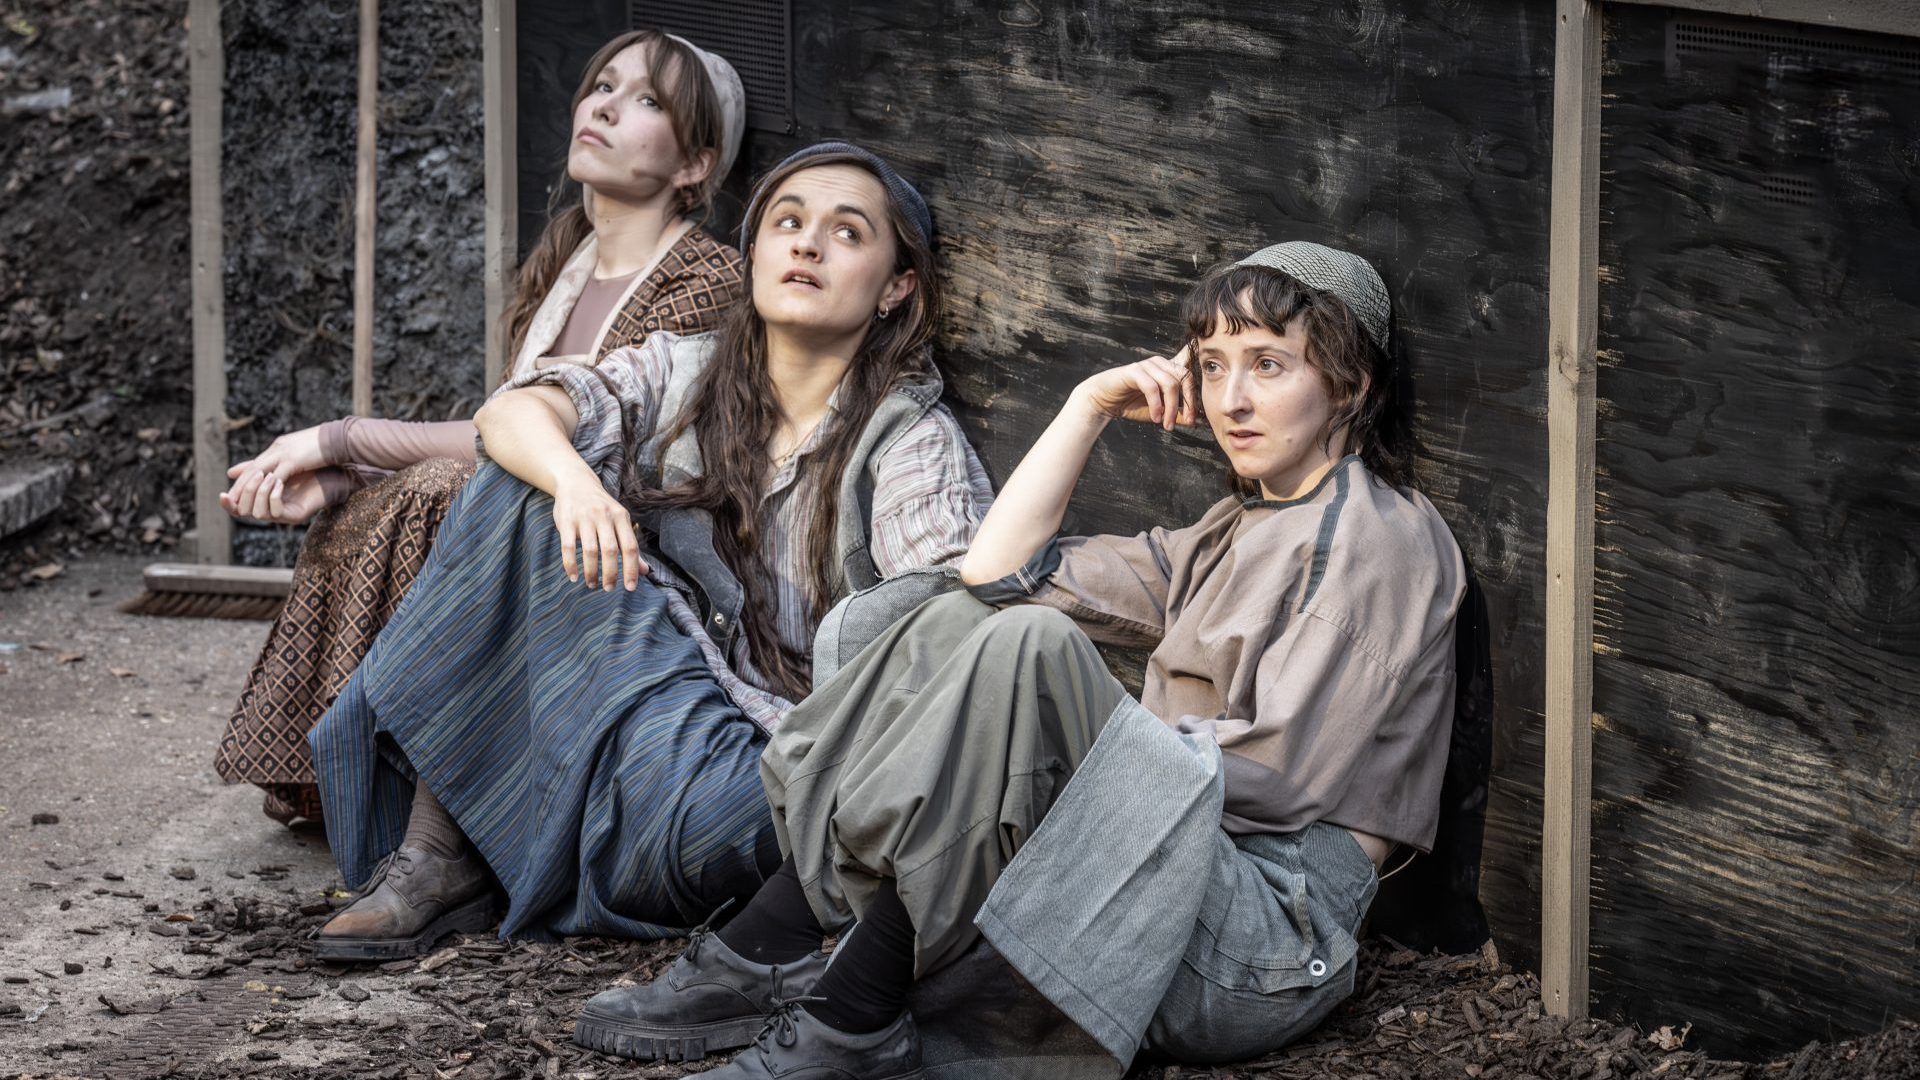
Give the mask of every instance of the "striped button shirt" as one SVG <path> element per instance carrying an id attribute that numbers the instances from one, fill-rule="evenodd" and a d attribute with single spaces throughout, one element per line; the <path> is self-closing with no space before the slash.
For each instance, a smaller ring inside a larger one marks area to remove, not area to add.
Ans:
<path id="1" fill-rule="evenodd" d="M 955 563 L 963 555 L 993 496 L 988 476 L 953 416 L 943 405 L 936 405 L 892 445 L 879 463 L 869 526 L 870 553 L 882 579 L 918 568 Z M 628 445 L 621 417 L 634 424 L 633 440 L 639 444 L 672 418 L 658 415 L 671 373 L 676 335 L 657 331 L 637 346 L 613 350 L 594 368 L 565 363 L 515 379 L 511 386 L 557 385 L 567 392 L 579 416 L 572 443 L 610 492 L 618 495 Z M 775 630 L 784 645 L 802 654 L 811 654 L 816 619 L 808 604 L 806 540 L 815 520 L 820 483 L 814 455 L 840 418 L 836 389 L 821 423 L 776 471 L 761 501 L 769 566 L 776 593 Z M 716 676 L 738 706 L 763 727 L 772 730 L 792 703 L 778 696 L 751 663 L 744 636 L 737 636 L 726 656 L 710 638 L 684 594 L 691 592 L 664 567 L 655 565 L 655 576 L 673 587 L 670 603 L 675 623 L 698 642 Z"/>

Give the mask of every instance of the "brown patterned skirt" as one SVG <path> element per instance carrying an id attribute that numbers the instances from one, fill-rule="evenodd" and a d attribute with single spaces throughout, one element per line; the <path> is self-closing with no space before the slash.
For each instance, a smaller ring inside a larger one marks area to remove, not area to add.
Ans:
<path id="1" fill-rule="evenodd" d="M 351 496 L 344 504 L 323 514 L 310 528 L 296 564 L 289 597 L 253 667 L 220 744 L 214 766 L 226 783 L 249 782 L 266 790 L 264 813 L 288 825 L 298 818 L 320 821 L 321 811 L 306 735 L 337 697 L 425 563 L 432 541 L 455 495 L 475 471 L 473 464 L 434 458 L 414 465 Z"/>

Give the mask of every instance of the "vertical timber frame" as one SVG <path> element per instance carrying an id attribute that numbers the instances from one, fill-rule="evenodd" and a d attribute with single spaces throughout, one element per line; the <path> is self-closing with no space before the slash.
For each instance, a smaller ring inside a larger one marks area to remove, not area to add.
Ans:
<path id="1" fill-rule="evenodd" d="M 1545 1006 L 1553 1016 L 1584 1018 L 1589 1008 L 1589 915 L 1595 461 L 1601 13 L 1599 0 L 1557 0 L 1549 246 L 1548 489 L 1541 983 Z"/>
<path id="2" fill-rule="evenodd" d="M 483 60 L 485 235 L 484 241 L 485 345 L 483 397 L 500 383 L 507 361 L 503 314 L 511 291 L 514 267 L 517 261 L 517 61 L 517 0 L 483 0 Z"/>
<path id="3" fill-rule="evenodd" d="M 191 264 L 193 371 L 193 464 L 195 483 L 196 562 L 224 565 L 231 561 L 231 520 L 219 503 L 228 466 L 224 315 L 224 258 L 221 171 L 224 66 L 221 0 L 191 0 L 189 10 Z"/>
<path id="4" fill-rule="evenodd" d="M 376 218 L 378 54 L 378 0 L 360 0 L 359 13 L 355 219 L 352 405 L 355 415 L 372 416 L 375 222 Z"/>

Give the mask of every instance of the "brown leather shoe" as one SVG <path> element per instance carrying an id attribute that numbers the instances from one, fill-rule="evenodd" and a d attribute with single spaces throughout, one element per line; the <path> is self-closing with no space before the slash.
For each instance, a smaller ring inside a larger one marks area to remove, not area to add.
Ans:
<path id="1" fill-rule="evenodd" d="M 314 959 L 330 961 L 375 961 L 425 955 L 439 939 L 451 933 L 484 931 L 492 922 L 494 903 L 489 875 L 481 856 L 469 846 L 458 859 L 448 859 L 419 847 L 400 846 L 378 866 L 361 896 L 322 927 L 315 939 Z"/>

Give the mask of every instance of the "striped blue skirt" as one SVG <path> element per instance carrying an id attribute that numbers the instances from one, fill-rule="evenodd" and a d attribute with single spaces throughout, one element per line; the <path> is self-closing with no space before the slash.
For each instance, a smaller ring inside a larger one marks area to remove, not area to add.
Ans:
<path id="1" fill-rule="evenodd" d="M 421 776 L 487 861 L 510 898 L 501 936 L 600 934 L 645 938 L 678 936 L 726 901 L 752 894 L 780 858 L 757 766 L 766 736 L 725 696 L 692 640 L 671 623 L 662 587 L 644 579 L 637 591 L 589 589 L 564 577 L 550 498 L 491 463 L 483 463 L 449 510 L 426 566 L 338 698 L 309 736 L 330 844 L 347 883 L 361 883 L 404 835 L 416 775 Z"/>

